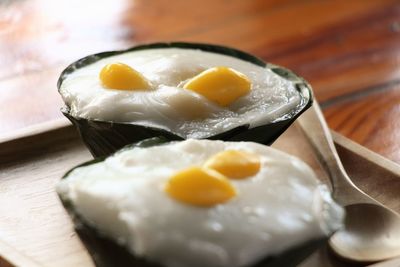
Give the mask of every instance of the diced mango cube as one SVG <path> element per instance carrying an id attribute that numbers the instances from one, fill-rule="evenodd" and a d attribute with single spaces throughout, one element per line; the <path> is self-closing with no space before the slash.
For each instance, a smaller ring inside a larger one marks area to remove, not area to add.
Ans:
<path id="1" fill-rule="evenodd" d="M 223 203 L 229 200 L 236 195 L 236 190 L 228 179 L 223 175 L 213 170 L 199 167 L 191 167 L 179 172 L 170 178 L 164 190 L 173 198 L 184 203 L 199 206 L 207 207 Z"/>
<path id="2" fill-rule="evenodd" d="M 261 167 L 260 158 L 258 155 L 251 153 L 243 151 L 237 150 L 227 150 L 222 152 L 221 152 L 208 159 L 204 165 L 204 167 L 213 169 L 230 178 L 235 179 L 243 179 L 254 175 L 258 173 Z"/>
<path id="3" fill-rule="evenodd" d="M 143 75 L 129 66 L 125 64 L 121 63 L 111 63 L 103 67 L 99 75 L 99 77 L 104 87 L 109 89 L 130 90 L 145 90 L 150 88 L 150 84 Z"/>
<path id="4" fill-rule="evenodd" d="M 213 67 L 202 72 L 188 81 L 183 88 L 186 89 L 191 90 L 224 107 L 229 105 L 249 92 L 251 88 L 251 81 L 247 77 L 247 76 L 237 71 L 227 67 Z"/>

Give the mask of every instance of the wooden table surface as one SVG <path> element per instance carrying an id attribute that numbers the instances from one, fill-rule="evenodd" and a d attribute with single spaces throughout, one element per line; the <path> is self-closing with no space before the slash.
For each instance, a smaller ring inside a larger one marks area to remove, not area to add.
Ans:
<path id="1" fill-rule="evenodd" d="M 159 41 L 183 41 L 206 42 L 232 46 L 254 54 L 270 62 L 288 67 L 307 79 L 314 87 L 316 97 L 321 103 L 330 127 L 372 150 L 400 164 L 400 59 L 400 0 L 394 0 L 248 0 L 203 0 L 199 1 L 139 0 L 7 0 L 0 3 L 0 135 L 11 135 L 25 128 L 63 118 L 59 110 L 62 102 L 56 90 L 56 81 L 61 70 L 69 63 L 88 54 L 106 50 L 125 48 L 140 43 Z"/>

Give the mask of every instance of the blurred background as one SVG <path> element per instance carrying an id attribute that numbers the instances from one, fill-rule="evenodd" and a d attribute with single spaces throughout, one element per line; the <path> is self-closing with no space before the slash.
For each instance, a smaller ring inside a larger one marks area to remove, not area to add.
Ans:
<path id="1" fill-rule="evenodd" d="M 15 136 L 20 132 L 57 122 L 66 123 L 59 110 L 63 103 L 57 92 L 56 83 L 60 72 L 72 61 L 92 53 L 125 48 L 141 43 L 160 41 L 182 41 L 205 42 L 231 46 L 254 54 L 267 61 L 288 67 L 308 80 L 314 88 L 316 97 L 320 102 L 331 128 L 374 151 L 400 164 L 400 78 L 400 1 L 396 0 L 200 0 L 196 1 L 178 0 L 11 0 L 0 1 L 0 137 Z"/>

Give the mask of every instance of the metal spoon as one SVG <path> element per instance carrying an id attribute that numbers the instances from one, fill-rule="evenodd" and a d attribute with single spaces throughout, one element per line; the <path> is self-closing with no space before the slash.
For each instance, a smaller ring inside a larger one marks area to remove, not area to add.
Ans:
<path id="1" fill-rule="evenodd" d="M 346 209 L 346 216 L 344 228 L 335 233 L 329 240 L 329 244 L 335 253 L 344 258 L 355 261 L 367 262 L 371 262 L 383 260 L 398 256 L 400 255 L 400 215 L 394 211 L 375 200 L 356 187 L 347 174 L 340 160 L 336 150 L 328 127 L 319 106 L 315 100 L 312 107 L 300 117 L 297 121 L 302 131 L 312 146 L 316 154 L 319 161 L 328 173 L 333 189 L 333 198 Z"/>

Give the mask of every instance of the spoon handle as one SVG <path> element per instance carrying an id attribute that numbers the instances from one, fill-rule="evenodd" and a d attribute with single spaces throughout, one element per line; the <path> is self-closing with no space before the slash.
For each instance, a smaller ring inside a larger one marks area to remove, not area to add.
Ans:
<path id="1" fill-rule="evenodd" d="M 343 205 L 346 205 L 355 203 L 359 200 L 367 200 L 369 203 L 371 199 L 364 193 L 356 187 L 347 174 L 341 162 L 337 152 L 329 129 L 319 106 L 315 99 L 312 107 L 301 116 L 297 121 L 303 133 L 311 145 L 320 163 L 327 172 L 332 185 L 333 195 L 336 201 Z"/>

